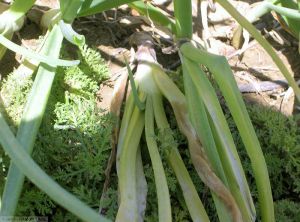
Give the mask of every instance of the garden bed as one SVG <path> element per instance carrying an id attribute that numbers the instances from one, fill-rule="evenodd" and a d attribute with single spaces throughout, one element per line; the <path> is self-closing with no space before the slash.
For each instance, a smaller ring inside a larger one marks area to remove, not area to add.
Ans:
<path id="1" fill-rule="evenodd" d="M 115 164 L 108 170 L 115 157 L 111 155 L 114 145 L 112 141 L 112 133 L 119 119 L 109 112 L 114 87 L 119 78 L 127 73 L 126 62 L 133 58 L 132 35 L 137 32 L 147 32 L 153 37 L 157 60 L 180 89 L 184 88 L 180 71 L 180 58 L 171 35 L 154 26 L 151 20 L 143 18 L 137 11 L 123 6 L 117 10 L 76 19 L 73 24 L 74 29 L 86 37 L 86 45 L 79 49 L 65 40 L 62 44 L 61 57 L 69 59 L 79 59 L 81 63 L 73 67 L 58 67 L 44 117 L 35 142 L 32 157 L 41 167 L 48 174 L 63 187 L 105 217 L 114 220 L 118 210 L 118 179 Z M 300 148 L 299 107 L 294 96 L 287 93 L 289 87 L 280 72 L 260 45 L 254 40 L 250 42 L 250 47 L 240 56 L 234 55 L 237 51 L 230 43 L 236 23 L 218 7 L 216 11 L 209 14 L 209 22 L 211 52 L 227 57 L 235 78 L 240 89 L 248 88 L 242 92 L 247 105 L 248 112 L 264 154 L 269 174 L 275 208 L 276 222 L 300 222 Z M 0 62 L 0 105 L 0 109 L 13 132 L 17 132 L 28 94 L 32 86 L 35 75 L 26 75 L 26 70 L 17 68 L 24 59 L 19 55 L 8 51 Z M 28 180 L 26 178 L 18 204 L 16 216 L 46 216 L 51 221 L 80 221 L 76 216 L 64 209 Z M 283 30 L 269 13 L 255 24 L 270 42 L 284 63 L 293 74 L 296 80 L 300 78 L 300 63 L 296 40 Z M 158 137 L 166 137 L 164 133 L 173 135 L 180 154 L 211 221 L 219 221 L 211 194 L 200 178 L 192 165 L 191 156 L 187 149 L 188 141 L 180 132 L 171 105 L 164 101 L 167 116 L 171 128 L 171 132 L 156 132 Z M 217 85 L 211 77 L 239 154 L 259 218 L 261 214 L 258 202 L 258 193 L 250 161 L 236 126 Z M 158 143 L 170 194 L 173 221 L 192 221 L 188 208 L 172 168 L 167 163 L 167 156 L 162 150 L 163 144 Z M 155 181 L 146 139 L 142 139 L 140 145 L 145 177 L 147 182 L 147 200 L 144 221 L 158 221 L 158 208 Z M 42 41 L 43 31 L 34 16 L 28 16 L 22 29 L 14 35 L 13 41 L 29 49 L 37 50 Z M 1 149 L 0 154 L 2 169 L 0 175 L 0 192 L 3 192 L 10 160 L 6 153 Z M 201 20 L 195 6 L 193 14 L 195 35 L 203 37 Z M 39 0 L 36 7 L 37 11 L 56 6 L 56 1 L 46 0 Z M 233 1 L 239 10 L 247 11 L 253 1 Z M 279 80 L 282 82 L 270 90 L 261 90 L 261 85 L 268 81 L 272 83 Z M 172 6 L 166 3 L 162 8 L 172 14 Z"/>

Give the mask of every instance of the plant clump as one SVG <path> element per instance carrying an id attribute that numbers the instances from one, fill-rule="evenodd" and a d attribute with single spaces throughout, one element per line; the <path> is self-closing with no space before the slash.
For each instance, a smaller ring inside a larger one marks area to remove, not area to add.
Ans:
<path id="1" fill-rule="evenodd" d="M 107 77 L 108 70 L 99 53 L 84 46 L 79 52 L 81 62 L 78 66 L 58 69 L 46 112 L 34 147 L 33 158 L 41 165 L 43 169 L 65 188 L 76 195 L 91 207 L 97 210 L 99 207 L 101 194 L 105 177 L 104 173 L 110 152 L 110 136 L 114 121 L 112 117 L 98 108 L 96 94 L 99 88 L 99 83 Z M 275 203 L 275 210 L 277 221 L 282 222 L 289 221 L 294 222 L 299 221 L 299 212 L 300 200 L 294 197 L 300 196 L 300 185 L 299 181 L 300 171 L 299 157 L 300 131 L 296 121 L 268 108 L 247 105 L 247 109 L 249 113 L 266 159 Z M 180 148 L 186 146 L 186 140 L 179 132 L 175 123 L 175 118 L 173 113 L 169 119 L 172 130 L 167 132 L 156 132 L 156 138 L 164 167 L 172 204 L 172 217 L 174 221 L 191 221 L 189 213 L 181 192 L 180 187 L 172 170 L 167 164 L 168 160 L 163 150 L 167 145 L 161 142 L 165 134 L 172 134 L 197 190 L 212 221 L 218 221 L 212 198 L 207 189 L 201 181 L 192 165 L 189 152 Z M 59 206 L 30 182 L 26 181 L 17 211 L 17 215 L 48 216 L 55 221 L 78 221 L 76 217 Z M 13 128 L 17 126 L 19 122 L 27 94 L 32 84 L 33 75 L 20 78 L 20 73 L 14 72 L 3 81 L 1 88 L 1 97 L 6 99 L 5 106 Z M 153 222 L 158 220 L 158 211 L 155 182 L 149 154 L 145 146 L 142 146 L 141 151 L 148 188 L 145 221 Z M 254 199 L 257 199 L 257 193 L 250 161 L 247 155 L 240 137 L 231 116 L 227 115 L 227 119 L 240 155 Z M 101 204 L 102 214 L 111 219 L 115 219 L 118 207 L 118 199 L 117 176 L 113 171 L 109 188 L 106 193 L 107 197 Z M 4 183 L 9 163 L 8 157 L 1 153 L 1 163 L 2 167 L 0 179 Z"/>
<path id="2" fill-rule="evenodd" d="M 299 221 L 299 209 L 300 205 L 299 192 L 299 179 L 295 179 L 300 172 L 299 164 L 296 156 L 300 149 L 300 131 L 295 120 L 291 117 L 287 117 L 280 113 L 272 109 L 253 105 L 247 105 L 247 110 L 249 113 L 263 150 L 270 175 L 270 179 L 275 203 L 275 213 L 276 221 L 281 222 L 295 222 Z M 157 132 L 156 140 L 160 141 L 159 137 L 164 137 L 171 133 L 179 146 L 180 153 L 185 163 L 206 210 L 212 222 L 219 222 L 216 212 L 212 197 L 192 166 L 189 152 L 180 148 L 186 146 L 186 141 L 178 131 L 175 124 L 171 124 L 172 131 L 164 132 Z M 180 187 L 172 170 L 168 165 L 166 156 L 163 151 L 166 146 L 163 144 L 159 144 L 159 148 L 164 166 L 170 194 L 172 207 L 172 217 L 174 221 L 191 221 L 188 210 L 181 193 Z M 146 149 L 142 149 L 145 174 L 148 186 L 147 203 L 145 217 L 145 221 L 150 222 L 158 221 L 158 211 L 156 190 L 153 171 L 150 165 L 151 164 L 149 155 Z M 227 115 L 227 119 L 241 158 L 242 163 L 250 185 L 251 193 L 257 201 L 257 192 L 250 161 L 243 146 L 244 146 L 231 116 Z M 106 201 L 107 215 L 110 219 L 114 219 L 117 211 L 118 202 L 117 201 L 117 185 L 112 185 L 109 190 L 108 195 L 111 199 Z M 175 117 L 171 114 L 170 123 L 174 121 Z M 256 207 L 259 218 L 259 213 L 258 206 Z M 112 179 L 116 181 L 116 174 Z"/>

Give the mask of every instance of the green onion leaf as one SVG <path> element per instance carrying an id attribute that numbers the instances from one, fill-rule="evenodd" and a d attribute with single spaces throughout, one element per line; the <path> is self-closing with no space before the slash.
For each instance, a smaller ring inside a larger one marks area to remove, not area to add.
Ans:
<path id="1" fill-rule="evenodd" d="M 60 20 L 59 23 L 60 28 L 63 35 L 66 39 L 67 40 L 71 43 L 78 46 L 78 47 L 82 47 L 85 43 L 85 37 L 82 35 L 81 35 L 74 31 L 71 24 L 66 23 L 62 20 Z"/>
<path id="2" fill-rule="evenodd" d="M 4 149 L 7 153 L 11 159 L 18 167 L 33 183 L 47 194 L 55 201 L 62 206 L 84 221 L 91 222 L 99 221 L 97 222 L 109 222 L 109 220 L 101 216 L 96 212 L 90 208 L 85 204 L 64 189 L 42 170 L 30 156 L 16 139 L 10 129 L 0 112 L 0 142 Z M 11 195 L 15 195 L 12 192 Z"/>
<path id="3" fill-rule="evenodd" d="M 154 125 L 154 114 L 152 100 L 151 96 L 148 96 L 146 101 L 145 120 L 145 132 L 147 145 L 153 169 L 155 179 L 155 183 L 157 192 L 159 220 L 161 222 L 172 222 L 171 206 L 170 199 L 169 191 L 166 177 L 158 148 L 155 136 Z"/>
<path id="4" fill-rule="evenodd" d="M 63 60 L 55 58 L 48 56 L 42 55 L 33 51 L 26 49 L 25 48 L 18 45 L 9 40 L 5 37 L 2 35 L 0 35 L 0 43 L 12 51 L 13 51 L 31 59 L 38 60 L 36 61 L 42 62 L 51 66 L 75 66 L 79 64 L 79 60 L 67 61 L 69 60 Z"/>

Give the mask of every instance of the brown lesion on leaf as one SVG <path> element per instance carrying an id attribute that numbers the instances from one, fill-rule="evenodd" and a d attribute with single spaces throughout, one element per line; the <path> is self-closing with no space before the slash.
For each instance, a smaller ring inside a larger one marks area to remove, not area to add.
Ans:
<path id="1" fill-rule="evenodd" d="M 217 176 L 213 170 L 206 155 L 201 143 L 188 117 L 188 113 L 185 104 L 180 104 L 175 102 L 171 103 L 180 131 L 187 137 L 189 149 L 191 156 L 192 161 L 195 168 L 198 174 L 201 179 L 221 200 L 231 213 L 234 222 L 241 222 L 242 218 L 241 213 L 234 198 L 229 190 Z"/>

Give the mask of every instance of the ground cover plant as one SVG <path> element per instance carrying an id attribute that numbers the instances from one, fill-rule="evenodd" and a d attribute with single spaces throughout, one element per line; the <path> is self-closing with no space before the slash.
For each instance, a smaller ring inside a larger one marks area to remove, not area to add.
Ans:
<path id="1" fill-rule="evenodd" d="M 295 122 L 271 111 L 257 110 L 245 106 L 231 69 L 225 57 L 207 52 L 205 45 L 193 38 L 192 15 L 192 1 L 173 1 L 174 16 L 169 14 L 150 2 L 136 1 L 110 1 L 104 0 L 78 1 L 60 1 L 60 9 L 46 14 L 48 23 L 46 35 L 41 39 L 40 53 L 25 49 L 10 41 L 12 33 L 20 29 L 19 21 L 31 7 L 34 1 L 25 5 L 23 1 L 14 1 L 7 11 L 12 17 L 8 26 L 4 23 L 0 40 L 4 55 L 5 47 L 26 57 L 21 66 L 3 81 L 1 91 L 0 141 L 4 151 L 2 155 L 2 181 L 1 216 L 22 215 L 45 215 L 56 221 L 75 220 L 79 218 L 85 221 L 179 221 L 275 221 L 275 219 L 296 221 L 298 200 L 292 196 L 299 194 L 298 180 L 299 170 L 299 131 Z M 86 45 L 85 37 L 73 31 L 72 24 L 76 18 L 92 15 L 126 4 L 146 18 L 153 30 L 156 25 L 163 26 L 171 34 L 181 62 L 175 73 L 180 78 L 175 81 L 157 60 L 155 44 L 159 44 L 150 32 L 136 32 L 129 41 L 135 49 L 136 69 L 125 59 L 130 84 L 126 87 L 127 75 L 123 75 L 115 89 L 111 106 L 111 115 L 103 114 L 97 106 L 96 94 L 108 71 L 99 53 Z M 218 0 L 219 4 L 223 7 L 256 39 L 272 58 L 299 100 L 300 92 L 297 84 L 288 70 L 271 46 L 261 35 L 228 1 Z M 61 50 L 63 38 L 77 47 L 75 57 Z M 34 184 L 24 182 L 25 176 Z M 290 178 L 287 183 L 281 178 Z"/>
<path id="2" fill-rule="evenodd" d="M 53 86 L 53 92 L 50 97 L 44 118 L 34 148 L 33 157 L 37 163 L 58 182 L 67 189 L 72 187 L 72 191 L 81 199 L 86 202 L 92 207 L 97 207 L 99 202 L 97 195 L 103 184 L 104 180 L 104 172 L 110 151 L 110 136 L 113 120 L 108 114 L 105 115 L 97 106 L 96 92 L 98 91 L 99 81 L 103 81 L 107 77 L 108 71 L 106 66 L 97 52 L 85 46 L 78 53 L 82 63 L 78 67 L 64 68 L 57 69 L 57 77 L 54 81 Z M 76 218 L 70 214 L 64 215 L 57 209 L 57 205 L 41 191 L 27 181 L 24 186 L 24 191 L 17 209 L 17 215 L 51 215 L 51 220 L 57 221 L 76 220 Z M 21 73 L 16 71 L 12 73 L 2 85 L 1 96 L 8 99 L 4 102 L 12 129 L 16 129 L 19 124 L 22 112 L 14 112 L 23 110 L 28 92 L 32 85 L 32 78 L 35 76 L 29 76 L 21 82 L 20 79 Z M 2 152 L 3 164 L 3 172 L 7 172 L 9 166 L 7 156 Z M 2 177 L 3 181 L 1 191 L 3 192 L 4 186 L 4 177 Z"/>

